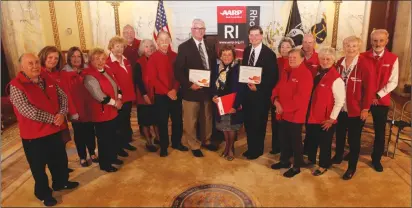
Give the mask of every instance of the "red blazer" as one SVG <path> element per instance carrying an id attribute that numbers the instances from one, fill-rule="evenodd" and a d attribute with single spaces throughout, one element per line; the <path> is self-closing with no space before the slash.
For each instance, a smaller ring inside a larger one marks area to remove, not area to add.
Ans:
<path id="1" fill-rule="evenodd" d="M 398 57 L 394 54 L 385 49 L 385 51 L 382 57 L 378 60 L 376 60 L 373 56 L 373 51 L 371 50 L 365 52 L 361 54 L 373 63 L 373 67 L 376 74 L 376 82 L 377 80 L 375 94 L 381 90 L 388 82 L 391 75 L 392 74 L 393 66 Z M 380 99 L 378 105 L 390 106 L 390 93 Z"/>
<path id="2" fill-rule="evenodd" d="M 67 95 L 68 99 L 69 117 L 76 114 L 80 115 L 78 121 L 83 122 L 90 122 L 92 116 L 91 112 L 88 108 L 88 106 L 92 100 L 92 99 L 83 83 L 84 77 L 84 72 L 82 71 L 79 73 L 72 71 L 68 72 L 66 71 L 61 72 L 62 78 L 62 84 L 63 89 Z M 77 120 L 72 120 L 75 122 Z"/>
<path id="3" fill-rule="evenodd" d="M 280 57 L 278 58 L 277 59 L 278 69 L 279 73 L 279 77 L 280 77 L 282 72 L 283 72 L 283 70 L 290 67 L 289 65 L 288 58 Z"/>
<path id="4" fill-rule="evenodd" d="M 118 114 L 118 113 L 117 109 L 113 106 L 107 104 L 103 104 L 92 98 L 90 94 L 89 95 L 91 98 L 88 107 L 88 109 L 91 113 L 91 121 L 94 122 L 102 122 L 109 121 L 115 118 Z M 102 92 L 109 96 L 113 99 L 117 99 L 115 97 L 115 92 L 109 80 L 95 68 L 89 64 L 89 68 L 83 70 L 84 74 L 84 76 L 89 75 L 90 75 L 97 79 L 101 88 Z M 105 71 L 114 79 L 116 83 L 118 83 L 115 78 L 115 77 L 107 67 L 105 67 Z"/>
<path id="5" fill-rule="evenodd" d="M 169 51 L 166 55 L 159 51 L 155 51 L 150 57 L 147 63 L 147 69 L 149 76 L 150 81 L 154 88 L 155 94 L 166 95 L 170 90 L 174 89 L 178 91 L 180 85 L 174 76 L 174 72 L 173 65 L 177 55 L 174 51 Z"/>
<path id="6" fill-rule="evenodd" d="M 20 90 L 26 95 L 28 99 L 30 104 L 37 108 L 41 110 L 49 113 L 55 116 L 60 110 L 57 91 L 56 86 L 56 82 L 49 76 L 44 73 L 41 73 L 40 76 L 45 82 L 45 90 L 42 90 L 38 85 L 34 84 L 21 73 L 18 73 L 16 77 L 12 80 L 10 84 L 14 86 Z M 13 108 L 19 124 L 20 135 L 22 139 L 35 139 L 50 135 L 58 132 L 63 130 L 67 128 L 66 121 L 60 127 L 53 124 L 45 123 L 32 120 L 25 117 L 21 115 L 17 109 L 13 105 Z"/>
<path id="7" fill-rule="evenodd" d="M 334 66 L 332 66 L 329 70 L 323 77 L 318 84 L 314 90 L 312 94 L 311 101 L 311 106 L 309 111 L 308 124 L 321 124 L 324 120 L 329 120 L 334 106 L 334 98 L 332 88 L 333 83 L 338 79 L 342 79 Z"/>
<path id="8" fill-rule="evenodd" d="M 304 62 L 306 66 L 311 72 L 313 79 L 316 76 L 318 67 L 320 64 L 319 65 L 318 53 L 315 51 L 314 51 L 311 57 L 307 61 L 305 58 Z"/>
<path id="9" fill-rule="evenodd" d="M 131 67 L 131 65 L 127 59 L 124 59 L 124 64 L 127 70 L 127 71 L 123 68 L 120 65 L 118 61 L 112 62 L 110 56 L 106 59 L 106 63 L 110 68 L 110 70 L 114 75 L 117 81 L 119 81 L 118 84 L 122 92 L 122 100 L 123 102 L 127 102 L 136 100 L 136 99 L 133 80 L 133 71 Z"/>
<path id="10" fill-rule="evenodd" d="M 281 75 L 280 79 L 277 85 L 272 92 L 272 101 L 277 97 L 278 101 L 279 101 L 283 108 L 283 112 L 282 116 L 283 120 L 295 123 L 305 123 L 306 115 L 309 101 L 313 84 L 313 80 L 311 76 L 311 72 L 307 68 L 303 62 L 298 68 L 293 69 L 289 68 L 284 70 Z"/>
<path id="11" fill-rule="evenodd" d="M 360 55 L 357 63 L 355 67 L 350 74 L 346 84 L 346 103 L 349 117 L 356 117 L 360 116 L 361 111 L 365 109 L 369 109 L 373 99 L 375 98 L 376 86 L 375 77 L 375 73 L 373 73 L 373 66 L 370 62 Z M 336 67 L 339 74 L 342 74 L 343 66 L 342 68 L 341 64 L 345 57 L 342 57 L 337 63 Z"/>
<path id="12" fill-rule="evenodd" d="M 146 90 L 148 96 L 152 103 L 154 102 L 154 90 L 153 86 L 150 82 L 149 78 L 149 74 L 147 68 L 147 64 L 148 60 L 146 56 L 142 56 L 137 60 L 137 64 L 140 64 L 142 72 L 142 80 Z M 144 100 L 142 95 L 138 89 L 136 90 L 137 104 L 141 105 L 145 105 L 146 104 Z"/>

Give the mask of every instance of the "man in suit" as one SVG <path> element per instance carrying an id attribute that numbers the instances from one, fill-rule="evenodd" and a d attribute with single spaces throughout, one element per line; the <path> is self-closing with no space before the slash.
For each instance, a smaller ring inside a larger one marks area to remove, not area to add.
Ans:
<path id="1" fill-rule="evenodd" d="M 203 20 L 199 19 L 194 19 L 192 23 L 191 33 L 193 37 L 181 44 L 178 49 L 178 54 L 175 63 L 175 67 L 174 71 L 175 77 L 181 85 L 181 89 L 183 109 L 183 139 L 188 145 L 195 157 L 204 157 L 200 149 L 203 144 L 207 149 L 215 151 L 217 149 L 210 141 L 212 133 L 212 110 L 211 91 L 209 87 L 201 87 L 189 80 L 189 69 L 196 69 L 213 71 L 215 70 L 209 70 L 216 66 L 216 56 L 215 49 L 207 46 L 204 39 L 205 31 L 205 24 Z M 196 137 L 196 129 L 198 120 L 200 124 L 200 137 L 201 143 Z"/>
<path id="2" fill-rule="evenodd" d="M 259 26 L 253 26 L 248 31 L 250 44 L 252 45 L 245 48 L 243 55 L 242 65 L 247 66 L 261 67 L 262 69 L 261 83 L 259 85 L 249 84 L 245 94 L 245 103 L 243 104 L 245 120 L 244 122 L 247 138 L 248 150 L 242 154 L 250 160 L 256 159 L 262 155 L 264 150 L 264 141 L 266 133 L 266 127 L 268 118 L 268 114 L 271 103 L 270 99 L 271 97 L 271 92 L 278 80 L 278 68 L 276 60 L 277 60 L 275 53 L 266 46 L 262 44 L 263 32 L 262 28 Z"/>

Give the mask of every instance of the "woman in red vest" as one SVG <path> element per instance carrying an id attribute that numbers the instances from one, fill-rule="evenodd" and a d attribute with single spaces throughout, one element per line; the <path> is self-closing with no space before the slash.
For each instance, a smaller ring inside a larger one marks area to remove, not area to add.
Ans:
<path id="1" fill-rule="evenodd" d="M 119 150 L 118 155 L 123 157 L 127 157 L 128 153 L 124 149 L 135 151 L 137 148 L 128 143 L 132 142 L 132 135 L 133 133 L 130 120 L 132 107 L 132 103 L 136 98 L 134 87 L 133 78 L 133 73 L 131 65 L 127 59 L 127 58 L 123 56 L 124 49 L 127 42 L 123 37 L 116 36 L 111 39 L 107 48 L 111 51 L 109 56 L 106 61 L 106 63 L 110 68 L 111 71 L 119 82 L 118 81 L 119 86 L 122 91 L 122 98 L 121 98 L 123 105 L 121 110 L 119 110 L 118 123 L 118 127 Z"/>
<path id="2" fill-rule="evenodd" d="M 279 71 L 279 76 L 280 78 L 282 72 L 287 68 L 289 67 L 288 54 L 289 51 L 295 47 L 294 43 L 292 39 L 288 37 L 283 37 L 278 46 L 278 52 L 279 52 L 281 56 L 277 58 L 277 62 Z M 276 117 L 276 111 L 275 106 L 271 106 L 271 117 L 272 139 L 272 149 L 269 153 L 274 154 L 280 153 L 280 147 L 278 135 L 278 123 Z"/>
<path id="3" fill-rule="evenodd" d="M 152 40 L 145 39 L 141 41 L 139 49 L 139 54 L 140 58 L 138 59 L 134 68 L 134 80 L 137 96 L 137 113 L 139 126 L 142 128 L 143 134 L 146 140 L 146 149 L 150 152 L 157 152 L 157 147 L 153 143 L 151 136 L 150 129 L 152 126 L 157 138 L 159 138 L 158 131 L 156 124 L 155 112 L 154 105 L 154 90 L 152 85 L 150 85 L 149 76 L 147 69 L 147 63 L 152 53 L 156 51 L 156 46 Z"/>
<path id="4" fill-rule="evenodd" d="M 86 158 L 87 157 L 86 148 L 88 150 L 91 161 L 97 164 L 98 159 L 95 153 L 96 144 L 95 139 L 94 126 L 91 120 L 90 111 L 87 110 L 87 106 L 90 101 L 88 93 L 83 83 L 84 76 L 83 67 L 85 63 L 81 50 L 77 47 L 73 47 L 68 50 L 67 56 L 68 64 L 72 71 L 62 71 L 62 81 L 61 79 L 62 86 L 68 97 L 69 110 L 68 117 L 71 121 L 74 133 L 74 139 L 76 146 L 78 155 L 80 159 L 80 166 L 85 167 L 90 166 Z"/>
<path id="5" fill-rule="evenodd" d="M 349 155 L 348 170 L 343 174 L 343 179 L 347 180 L 351 179 L 356 171 L 356 168 L 359 156 L 361 144 L 360 142 L 362 130 L 366 119 L 369 113 L 369 109 L 375 94 L 375 75 L 371 63 L 362 56 L 359 55 L 359 50 L 361 43 L 361 39 L 355 36 L 351 36 L 343 40 L 345 56 L 338 61 L 336 67 L 344 82 L 346 87 L 346 100 L 343 108 L 338 117 L 338 122 L 336 130 L 336 154 L 332 159 L 332 163 L 339 164 L 342 162 L 346 137 L 347 133 L 350 152 Z"/>
<path id="6" fill-rule="evenodd" d="M 40 61 L 41 69 L 42 73 L 43 73 L 52 78 L 59 86 L 59 87 L 63 89 L 62 85 L 61 84 L 62 77 L 61 70 L 63 66 L 63 57 L 61 51 L 54 46 L 45 46 L 38 54 L 38 56 Z M 64 122 L 66 122 L 65 129 L 63 129 L 61 136 L 65 144 L 71 140 L 70 132 L 68 128 L 67 127 L 67 121 Z M 69 168 L 69 172 L 71 172 L 74 170 Z"/>
<path id="7" fill-rule="evenodd" d="M 103 49 L 97 48 L 90 51 L 89 58 L 90 59 L 89 68 L 84 69 L 84 84 L 91 96 L 90 101 L 87 106 L 87 110 L 91 112 L 91 121 L 94 122 L 96 136 L 97 136 L 99 155 L 99 163 L 100 169 L 109 172 L 114 172 L 118 169 L 111 165 L 113 164 L 119 165 L 124 164 L 122 160 L 117 159 L 117 155 L 119 147 L 116 141 L 117 120 L 118 112 L 122 107 L 122 103 L 121 99 L 122 95 L 116 79 L 110 69 L 105 64 L 107 57 Z"/>
<path id="8" fill-rule="evenodd" d="M 308 108 L 307 116 L 306 133 L 307 138 L 310 143 L 308 158 L 311 163 L 316 164 L 317 149 L 320 148 L 319 165 L 319 169 L 316 169 L 312 174 L 315 176 L 319 176 L 326 172 L 331 165 L 331 151 L 332 139 L 336 126 L 336 120 L 345 102 L 345 85 L 339 74 L 334 66 L 335 60 L 335 50 L 330 47 L 324 47 L 318 53 L 319 61 L 320 65 L 317 74 L 314 78 L 314 82 L 311 97 Z"/>

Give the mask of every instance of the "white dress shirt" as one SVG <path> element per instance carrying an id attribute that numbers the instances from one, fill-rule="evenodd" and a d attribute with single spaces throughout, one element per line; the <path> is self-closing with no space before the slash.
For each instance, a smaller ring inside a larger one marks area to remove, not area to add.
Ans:
<path id="1" fill-rule="evenodd" d="M 345 105 L 346 101 L 346 95 L 345 84 L 342 79 L 339 78 L 335 80 L 332 85 L 332 91 L 334 99 L 334 105 L 331 113 L 330 118 L 336 120 L 343 106 Z"/>
<path id="2" fill-rule="evenodd" d="M 395 89 L 397 87 L 398 83 L 399 69 L 399 65 L 398 58 L 397 58 L 394 63 L 393 66 L 392 71 L 387 84 L 381 89 L 377 93 L 381 98 L 385 96 Z M 382 51 L 379 55 L 374 52 L 376 51 L 373 51 L 373 57 L 378 56 L 381 58 L 383 55 L 385 51 Z"/>
<path id="3" fill-rule="evenodd" d="M 348 67 L 350 68 L 347 68 L 346 63 L 346 56 L 343 60 L 341 64 L 341 65 L 343 68 L 344 69 L 340 72 L 341 74 L 342 79 L 344 79 L 343 74 L 346 69 L 350 70 L 350 71 L 347 76 L 346 83 L 344 83 L 345 87 L 345 100 L 344 105 L 342 109 L 342 111 L 348 112 L 347 111 L 349 110 L 347 110 L 346 93 L 346 89 L 349 78 L 353 70 L 356 66 L 359 58 L 359 55 L 356 55 L 351 64 Z"/>
<path id="4" fill-rule="evenodd" d="M 210 69 L 209 64 L 208 54 L 205 46 L 204 39 L 203 39 L 200 41 L 196 40 L 198 39 L 193 38 L 194 42 L 195 40 L 196 46 L 198 49 L 199 47 L 199 43 L 203 43 L 201 45 L 202 50 L 203 50 L 206 62 L 207 68 Z"/>
<path id="5" fill-rule="evenodd" d="M 252 46 L 249 56 L 248 62 L 249 62 L 251 54 L 252 54 L 253 48 L 255 52 L 254 60 L 254 62 L 253 66 L 255 66 L 259 57 L 262 47 L 262 41 L 258 46 L 254 48 L 253 46 Z"/>
<path id="6" fill-rule="evenodd" d="M 120 66 L 126 71 L 127 74 L 128 72 L 126 68 L 124 63 L 124 59 L 126 59 L 123 55 L 122 58 L 120 61 L 115 57 L 113 53 L 110 53 L 110 57 L 112 62 L 116 62 L 115 61 L 119 62 Z"/>

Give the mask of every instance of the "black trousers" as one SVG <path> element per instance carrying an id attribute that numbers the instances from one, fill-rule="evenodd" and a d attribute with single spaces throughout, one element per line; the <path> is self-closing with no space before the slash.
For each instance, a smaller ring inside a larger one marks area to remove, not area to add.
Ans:
<path id="1" fill-rule="evenodd" d="M 103 122 L 98 122 L 94 123 L 95 127 L 95 132 L 97 137 L 97 141 L 99 153 L 99 165 L 101 169 L 106 169 L 110 167 L 113 162 L 113 161 L 117 159 L 118 145 L 116 141 L 117 140 L 116 129 L 116 124 L 117 120 L 116 118 L 111 120 Z"/>
<path id="2" fill-rule="evenodd" d="M 123 104 L 122 108 L 118 111 L 117 122 L 118 129 L 117 130 L 119 151 L 123 149 L 128 143 L 132 141 L 132 135 L 131 124 L 130 117 L 131 119 L 132 102 L 130 101 L 123 103 Z"/>
<path id="3" fill-rule="evenodd" d="M 375 137 L 372 155 L 371 154 L 372 161 L 380 162 L 382 155 L 384 151 L 385 143 L 385 138 L 386 124 L 389 107 L 387 106 L 371 106 L 371 111 L 373 119 L 373 124 L 375 133 Z"/>
<path id="4" fill-rule="evenodd" d="M 306 127 L 306 135 L 310 145 L 308 155 L 308 159 L 312 162 L 316 164 L 316 160 L 317 150 L 319 146 L 320 151 L 319 160 L 319 166 L 323 168 L 329 168 L 331 165 L 331 152 L 332 138 L 336 128 L 336 124 L 332 125 L 327 131 L 323 130 L 321 124 L 307 124 Z"/>
<path id="5" fill-rule="evenodd" d="M 303 160 L 303 156 L 302 149 L 303 149 L 302 142 L 302 137 L 301 133 L 303 124 L 294 123 L 283 120 L 279 122 L 279 133 L 278 133 L 280 140 L 281 153 L 280 158 L 280 162 L 285 164 L 290 162 L 288 161 L 293 154 L 294 160 L 293 168 L 300 168 L 304 164 Z"/>
<path id="6" fill-rule="evenodd" d="M 276 108 L 273 106 L 271 106 L 271 120 L 272 138 L 272 151 L 280 150 L 280 145 L 278 133 L 279 129 L 278 127 L 279 125 L 277 120 L 276 119 Z"/>
<path id="7" fill-rule="evenodd" d="M 22 139 L 23 146 L 25 154 L 31 170 L 33 177 L 35 181 L 34 194 L 39 200 L 43 200 L 47 197 L 52 196 L 52 189 L 50 189 L 48 181 L 48 177 L 46 173 L 46 164 L 49 169 L 52 177 L 53 187 L 58 186 L 56 187 L 64 186 L 67 182 L 69 177 L 68 168 L 66 160 L 67 155 L 66 154 L 65 146 L 61 138 L 61 131 L 60 132 L 36 139 Z"/>
<path id="8" fill-rule="evenodd" d="M 264 142 L 266 134 L 266 127 L 268 119 L 268 115 L 270 106 L 270 97 L 257 96 L 257 92 L 253 92 L 246 97 L 243 107 L 244 113 L 244 122 L 247 139 L 248 153 L 252 156 L 259 156 L 263 154 L 264 150 Z"/>
<path id="9" fill-rule="evenodd" d="M 96 146 L 95 137 L 94 124 L 91 122 L 72 122 L 72 124 L 74 132 L 74 139 L 76 146 L 77 152 L 80 159 L 86 159 L 87 155 L 86 150 L 86 147 L 89 153 L 89 156 L 94 155 L 95 155 L 95 150 Z"/>
<path id="10" fill-rule="evenodd" d="M 348 140 L 350 152 L 350 156 L 348 164 L 349 164 L 348 169 L 356 170 L 357 163 L 359 158 L 361 144 L 360 142 L 362 130 L 365 122 L 360 119 L 360 116 L 356 117 L 348 117 L 347 112 L 341 112 L 338 117 L 338 123 L 336 129 L 336 159 L 341 160 L 343 156 L 346 137 L 346 134 L 348 134 Z"/>
<path id="11" fill-rule="evenodd" d="M 169 145 L 169 140 L 168 127 L 169 115 L 172 122 L 172 133 L 171 138 L 172 146 L 177 146 L 181 145 L 181 141 L 183 132 L 182 107 L 182 101 L 179 95 L 177 100 L 172 100 L 166 95 L 161 95 L 155 94 L 155 105 L 157 121 L 157 125 L 159 130 L 160 144 L 161 149 L 167 149 Z"/>

